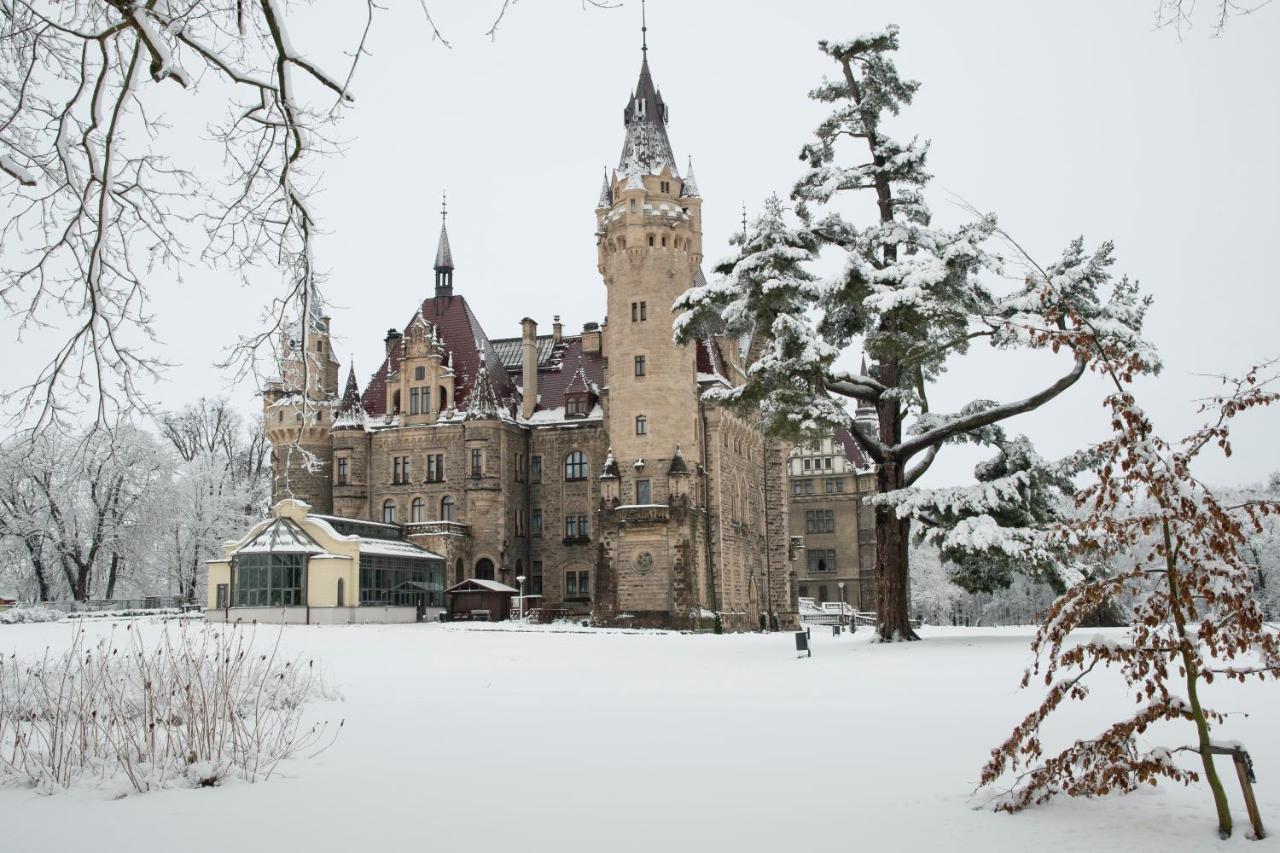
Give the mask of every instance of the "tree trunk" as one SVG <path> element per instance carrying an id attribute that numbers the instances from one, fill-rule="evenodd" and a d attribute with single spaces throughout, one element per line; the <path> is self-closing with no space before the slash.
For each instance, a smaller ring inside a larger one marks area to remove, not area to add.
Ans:
<path id="1" fill-rule="evenodd" d="M 909 596 L 908 545 L 910 520 L 898 518 L 892 509 L 878 506 L 875 514 L 876 524 L 877 632 L 880 639 L 887 642 L 919 640 L 910 624 L 909 613 Z M 886 462 L 880 466 L 877 476 L 878 490 L 883 494 L 903 488 L 903 470 L 896 462 Z"/>
<path id="2" fill-rule="evenodd" d="M 120 555 L 113 551 L 111 557 L 105 594 L 106 599 L 110 600 L 114 598 L 114 592 L 118 576 L 120 564 Z"/>
<path id="3" fill-rule="evenodd" d="M 37 585 L 39 602 L 46 602 L 51 600 L 50 588 L 42 555 L 42 544 L 38 539 L 34 541 L 27 539 L 26 543 Z"/>

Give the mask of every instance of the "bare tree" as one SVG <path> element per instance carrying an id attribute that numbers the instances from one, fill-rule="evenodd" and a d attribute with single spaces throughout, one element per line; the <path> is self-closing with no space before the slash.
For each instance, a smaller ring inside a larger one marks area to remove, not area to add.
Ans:
<path id="1" fill-rule="evenodd" d="M 1200 4 L 1195 0 L 1158 0 L 1155 15 L 1156 28 L 1173 28 L 1180 38 L 1185 31 L 1193 26 L 1197 15 L 1197 8 Z M 1242 3 L 1235 0 L 1212 0 L 1212 10 L 1209 14 L 1211 37 L 1219 37 L 1232 19 L 1250 14 L 1269 4 L 1271 0 L 1256 0 L 1256 2 Z"/>

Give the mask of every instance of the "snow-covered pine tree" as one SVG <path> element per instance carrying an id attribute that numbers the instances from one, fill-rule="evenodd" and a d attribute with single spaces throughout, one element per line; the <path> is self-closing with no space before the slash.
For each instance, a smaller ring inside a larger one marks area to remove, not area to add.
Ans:
<path id="1" fill-rule="evenodd" d="M 836 106 L 800 155 L 809 167 L 792 192 L 803 227 L 783 230 L 766 222 L 746 237 L 741 258 L 725 264 L 727 279 L 683 297 L 676 306 L 692 313 L 676 330 L 682 341 L 724 317 L 726 332 L 785 337 L 750 368 L 746 385 L 725 401 L 746 410 L 758 403 L 774 434 L 796 439 L 839 427 L 847 427 L 877 468 L 878 492 L 887 495 L 910 487 L 926 472 L 943 444 L 971 440 L 987 427 L 1044 405 L 1077 382 L 1096 353 L 1113 346 L 1138 354 L 1134 370 L 1151 371 L 1159 367 L 1153 351 L 1139 336 L 1147 303 L 1131 281 L 1111 279 L 1112 245 L 1107 242 L 1090 254 L 1077 239 L 1050 268 L 1031 268 L 1016 292 L 997 296 L 980 281 L 979 273 L 998 270 L 1000 262 L 984 245 L 1000 231 L 991 215 L 954 230 L 934 229 L 921 191 L 928 181 L 925 142 L 900 142 L 886 135 L 884 121 L 909 103 L 919 84 L 901 79 L 890 55 L 898 48 L 898 28 L 890 28 L 845 42 L 819 42 L 820 50 L 839 65 L 841 77 L 815 88 L 810 97 Z M 1039 348 L 1068 351 L 1073 362 L 1065 374 L 1024 399 L 1003 403 L 980 399 L 949 415 L 929 412 L 927 387 L 941 376 L 948 361 L 981 339 L 1000 349 Z M 883 640 L 916 639 L 909 621 L 907 588 L 910 521 L 888 503 L 876 507 L 878 633 Z M 845 270 L 830 281 L 816 282 L 798 277 L 772 279 L 756 268 L 762 256 L 781 271 L 783 258 L 799 267 L 824 246 L 846 253 Z M 875 199 L 876 223 L 861 228 L 832 211 L 817 213 L 841 193 L 868 193 Z M 835 358 L 859 340 L 875 364 L 867 376 L 834 369 Z M 867 429 L 848 415 L 847 400 L 875 407 L 878 429 Z M 836 162 L 849 142 L 868 149 L 851 167 Z"/>
<path id="2" fill-rule="evenodd" d="M 1079 493 L 1075 502 L 1086 514 L 1059 527 L 1059 536 L 1075 554 L 1111 554 L 1125 568 L 1110 577 L 1075 584 L 1055 603 L 1033 641 L 1034 664 L 1022 677 L 1026 688 L 1034 675 L 1044 678 L 1045 698 L 992 753 L 980 781 L 990 787 L 1016 773 L 1012 788 L 997 798 L 996 809 L 1014 812 L 1062 793 L 1090 797 L 1155 783 L 1162 778 L 1190 784 L 1201 775 L 1174 760 L 1180 751 L 1196 753 L 1215 802 L 1220 836 L 1230 836 L 1233 820 L 1214 763 L 1213 729 L 1225 715 L 1203 704 L 1202 691 L 1216 679 L 1280 678 L 1280 634 L 1266 622 L 1253 588 L 1247 538 L 1280 512 L 1280 500 L 1254 499 L 1235 504 L 1222 503 L 1190 470 L 1198 454 L 1211 443 L 1230 455 L 1229 421 L 1241 412 L 1280 402 L 1280 376 L 1263 373 L 1269 365 L 1255 367 L 1204 408 L 1212 413 L 1212 421 L 1178 443 L 1161 438 L 1131 392 L 1124 355 L 1098 362 L 1117 389 L 1107 400 L 1114 436 L 1096 447 L 1099 480 Z M 1099 666 L 1117 669 L 1139 705 L 1130 715 L 1044 759 L 1042 727 L 1064 700 L 1084 701 L 1090 695 L 1088 677 Z M 1121 643 L 1099 637 L 1077 644 L 1070 635 L 1096 607 L 1121 597 L 1130 601 L 1131 630 Z M 1141 746 L 1137 737 L 1163 721 L 1188 722 L 1195 736 L 1191 745 Z"/>

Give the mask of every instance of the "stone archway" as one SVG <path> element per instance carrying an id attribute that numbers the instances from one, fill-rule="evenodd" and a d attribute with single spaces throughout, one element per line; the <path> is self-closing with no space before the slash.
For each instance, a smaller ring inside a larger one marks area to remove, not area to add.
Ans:
<path id="1" fill-rule="evenodd" d="M 493 561 L 486 557 L 478 560 L 475 565 L 475 571 L 474 578 L 483 580 L 493 580 L 495 568 Z"/>

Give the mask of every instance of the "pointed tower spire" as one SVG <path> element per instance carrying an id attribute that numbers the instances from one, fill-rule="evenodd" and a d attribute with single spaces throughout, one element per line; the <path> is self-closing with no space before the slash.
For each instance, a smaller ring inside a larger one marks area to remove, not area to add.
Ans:
<path id="1" fill-rule="evenodd" d="M 642 6 L 642 65 L 637 86 L 624 111 L 624 121 L 627 131 L 618 171 L 622 176 L 658 175 L 665 166 L 678 177 L 678 171 L 666 130 L 669 117 L 667 108 L 653 82 L 647 60 L 647 23 Z"/>
<path id="2" fill-rule="evenodd" d="M 682 197 L 699 197 L 700 194 L 694 174 L 691 155 L 688 157 L 686 173 L 683 183 L 681 194 Z"/>
<path id="3" fill-rule="evenodd" d="M 454 266 L 447 230 L 447 196 L 442 192 L 442 201 L 441 212 L 442 222 L 434 268 L 435 272 L 435 292 L 436 297 L 452 296 L 452 281 Z"/>
<path id="4" fill-rule="evenodd" d="M 602 187 L 596 209 L 607 208 L 612 205 L 612 194 L 607 167 L 604 172 Z"/>

